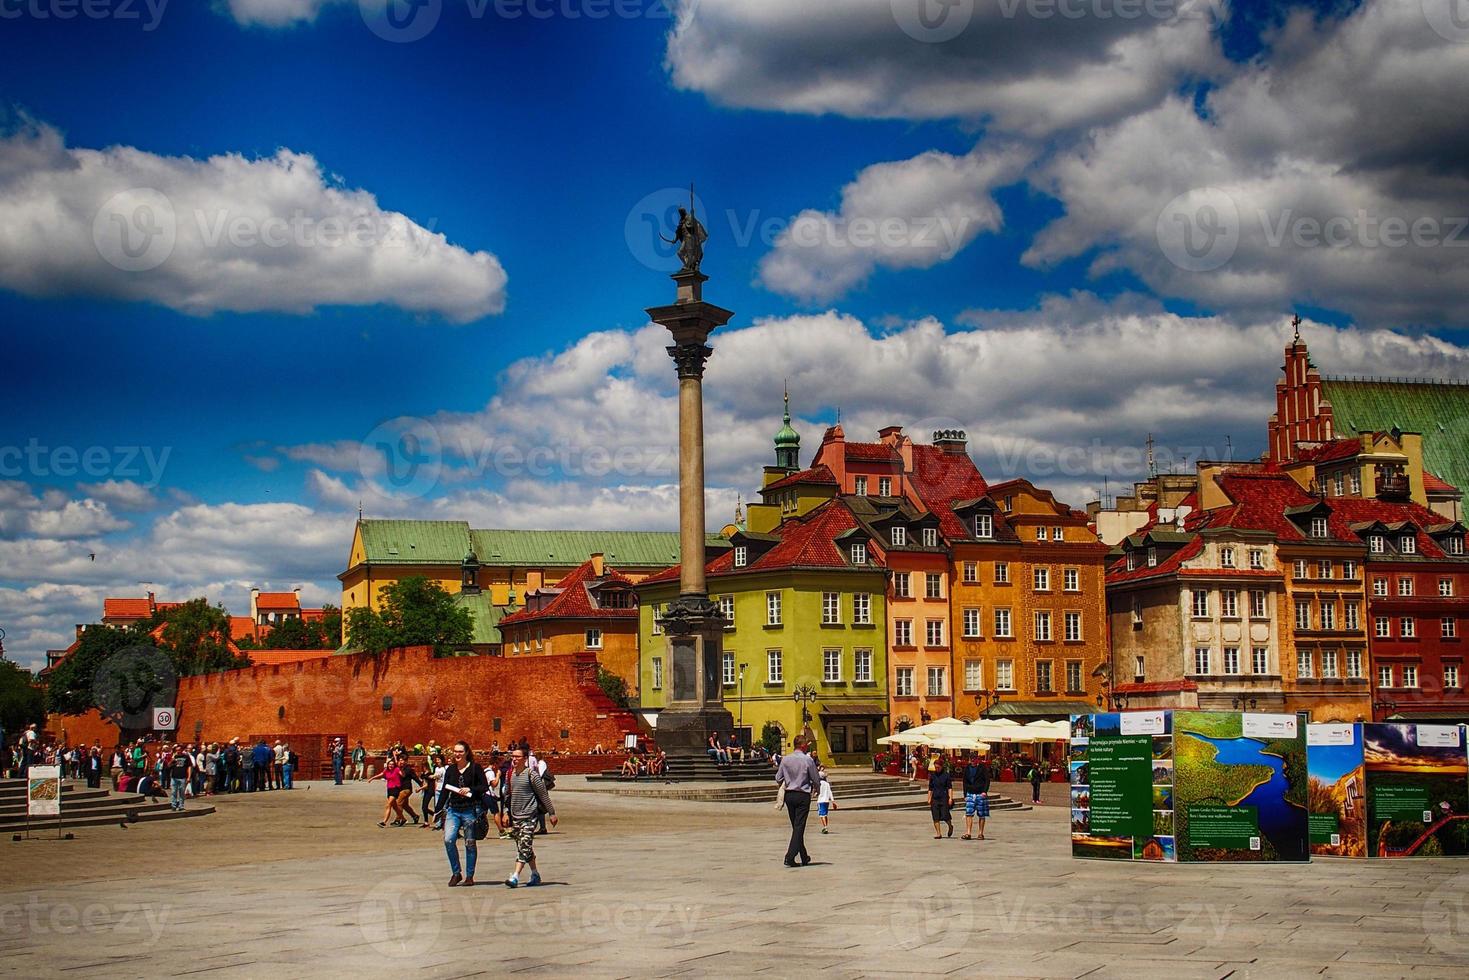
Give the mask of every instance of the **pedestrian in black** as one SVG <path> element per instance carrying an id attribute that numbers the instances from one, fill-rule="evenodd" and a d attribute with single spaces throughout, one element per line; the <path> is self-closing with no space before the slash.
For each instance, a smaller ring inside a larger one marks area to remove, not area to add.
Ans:
<path id="1" fill-rule="evenodd" d="M 1041 804 L 1040 789 L 1043 777 L 1041 764 L 1037 762 L 1032 765 L 1029 780 L 1032 787 L 1032 804 Z"/>
<path id="2" fill-rule="evenodd" d="M 948 771 L 941 756 L 934 759 L 934 767 L 930 772 L 928 779 L 928 800 L 935 832 L 934 839 L 941 839 L 940 824 L 945 824 L 947 828 L 947 836 L 952 837 L 954 832 L 952 817 L 952 776 Z"/>
<path id="3" fill-rule="evenodd" d="M 809 745 L 804 738 L 798 737 L 790 754 L 783 757 L 776 775 L 778 789 L 777 810 L 783 806 L 787 810 L 792 830 L 790 841 L 784 860 L 785 867 L 796 867 L 798 857 L 802 866 L 810 865 L 811 859 L 804 842 L 804 834 L 813 798 L 820 785 L 819 766 L 807 752 Z"/>

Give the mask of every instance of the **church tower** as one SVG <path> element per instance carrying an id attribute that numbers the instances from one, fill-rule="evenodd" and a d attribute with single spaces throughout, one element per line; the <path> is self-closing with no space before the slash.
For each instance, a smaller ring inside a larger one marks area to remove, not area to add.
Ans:
<path id="1" fill-rule="evenodd" d="M 776 467 L 792 472 L 799 470 L 800 436 L 792 427 L 789 406 L 789 395 L 787 390 L 784 396 L 784 404 L 783 427 L 775 434 L 774 441 Z"/>

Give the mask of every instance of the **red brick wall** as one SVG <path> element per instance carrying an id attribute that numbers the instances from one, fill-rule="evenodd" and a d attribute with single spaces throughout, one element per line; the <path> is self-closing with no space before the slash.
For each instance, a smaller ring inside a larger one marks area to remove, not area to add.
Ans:
<path id="1" fill-rule="evenodd" d="M 292 735 L 344 732 L 351 745 L 360 739 L 371 749 L 401 741 L 409 745 L 433 739 L 444 745 L 465 737 L 477 748 L 526 736 L 535 747 L 584 752 L 597 742 L 609 747 L 621 746 L 627 715 L 611 709 L 610 702 L 579 682 L 587 675 L 575 655 L 519 658 L 479 657 L 434 658 L 429 647 L 391 651 L 377 660 L 367 655 L 343 655 L 285 665 L 258 667 L 181 679 L 177 698 L 179 739 L 192 741 L 199 723 L 202 740 L 219 741 L 265 733 Z M 47 727 L 58 736 L 64 727 L 72 741 L 100 739 L 105 746 L 116 744 L 116 731 L 93 712 L 82 716 L 52 716 Z M 391 710 L 383 710 L 384 697 L 392 697 Z"/>

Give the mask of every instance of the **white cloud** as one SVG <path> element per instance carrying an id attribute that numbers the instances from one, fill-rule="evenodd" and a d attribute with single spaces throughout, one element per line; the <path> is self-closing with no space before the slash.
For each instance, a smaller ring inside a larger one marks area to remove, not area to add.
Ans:
<path id="1" fill-rule="evenodd" d="M 36 493 L 25 483 L 18 481 L 0 481 L 0 539 L 30 536 L 58 539 L 85 538 L 130 527 L 129 522 L 113 516 L 106 502 L 89 498 L 72 499 L 63 491 L 55 488 Z"/>
<path id="2" fill-rule="evenodd" d="M 230 15 L 241 25 L 277 28 L 313 22 L 324 8 L 356 2 L 353 0 L 227 0 Z"/>
<path id="3" fill-rule="evenodd" d="M 310 155 L 282 148 L 269 158 L 249 159 L 234 153 L 201 159 L 165 156 L 122 145 L 101 150 L 67 146 L 61 134 L 49 126 L 30 124 L 0 138 L 0 286 L 37 296 L 82 294 L 156 303 L 197 317 L 221 311 L 307 313 L 324 306 L 385 304 L 462 323 L 504 310 L 506 275 L 495 255 L 452 245 L 445 236 L 381 206 L 368 191 L 347 189 Z"/>
<path id="4" fill-rule="evenodd" d="M 89 497 L 121 510 L 134 511 L 142 511 L 151 509 L 157 505 L 158 501 L 152 490 L 137 481 L 110 479 L 99 483 L 80 483 L 77 488 Z"/>

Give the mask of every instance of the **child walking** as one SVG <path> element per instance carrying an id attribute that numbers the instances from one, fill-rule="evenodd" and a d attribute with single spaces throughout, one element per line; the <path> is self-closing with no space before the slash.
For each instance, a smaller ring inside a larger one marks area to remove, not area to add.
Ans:
<path id="1" fill-rule="evenodd" d="M 821 825 L 821 834 L 829 834 L 829 811 L 836 808 L 833 792 L 825 767 L 819 769 L 820 781 L 817 800 L 818 806 L 818 814 Z"/>

